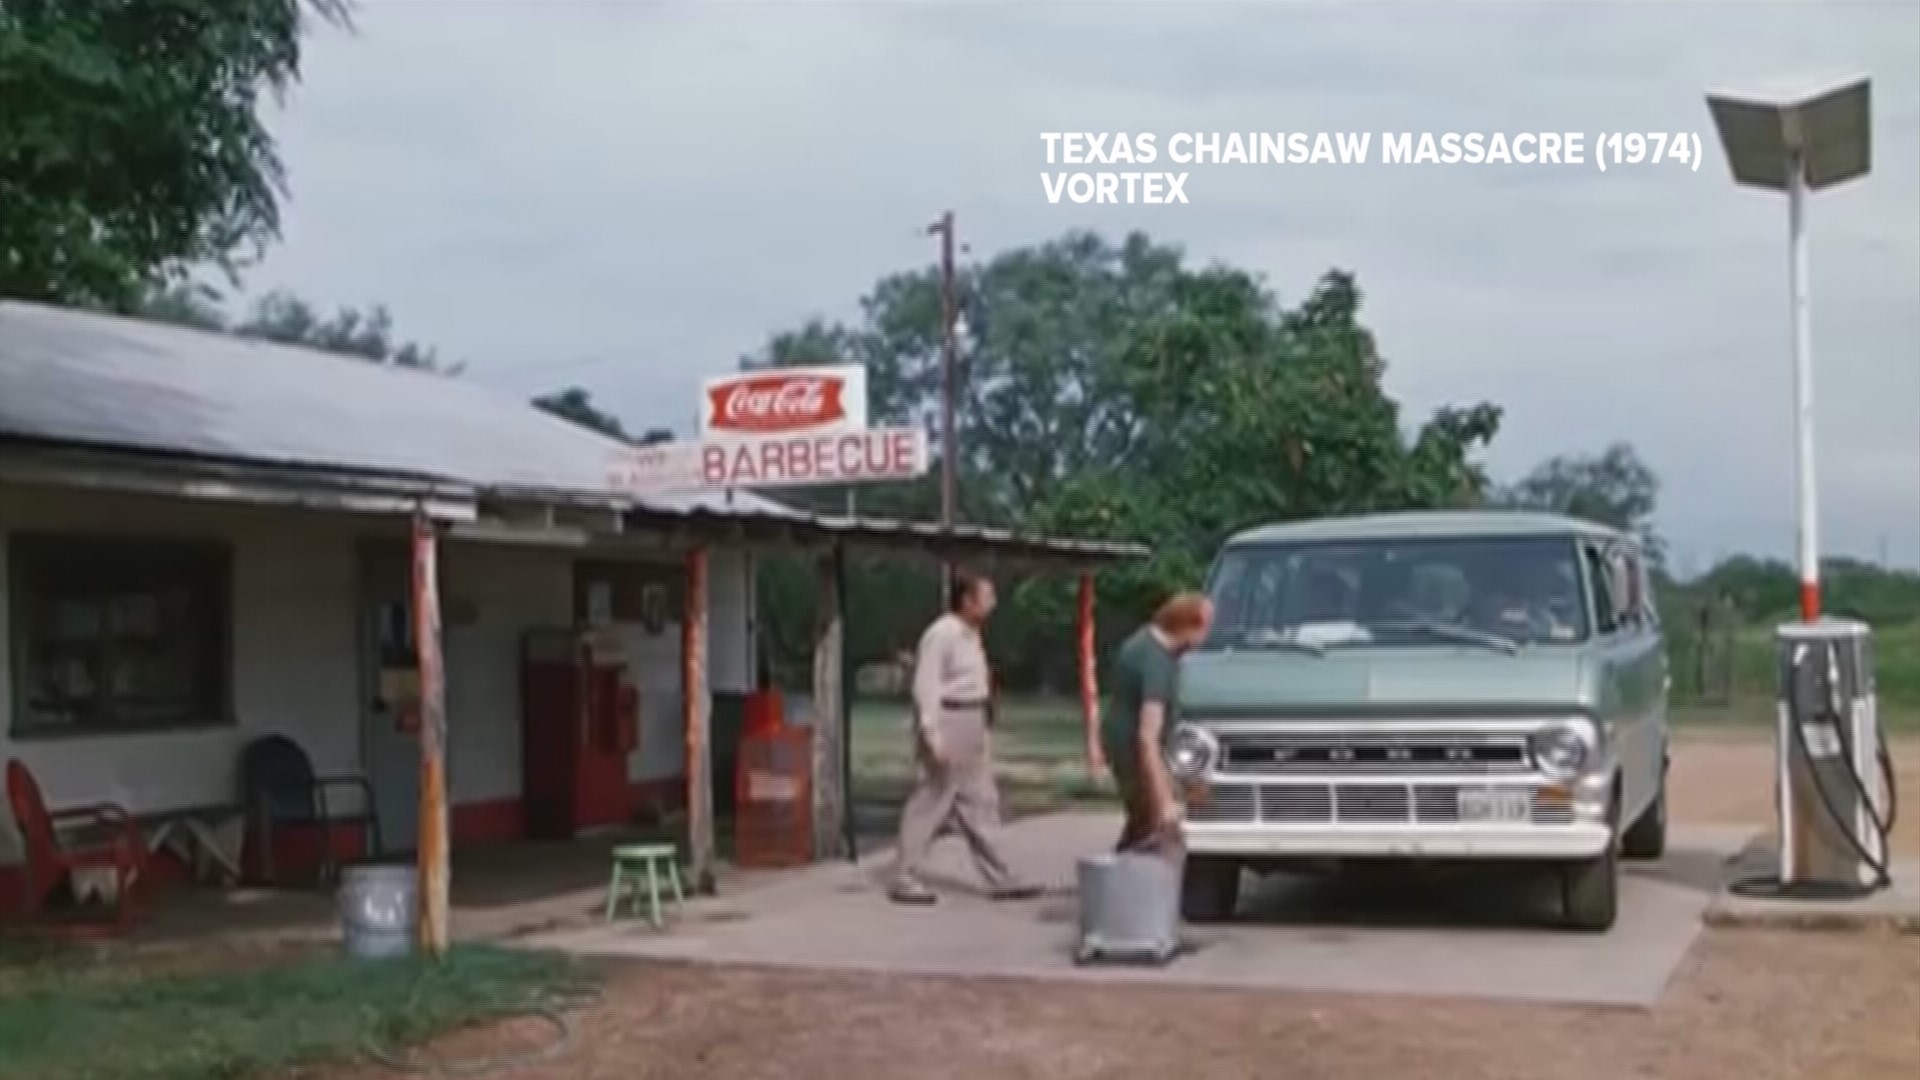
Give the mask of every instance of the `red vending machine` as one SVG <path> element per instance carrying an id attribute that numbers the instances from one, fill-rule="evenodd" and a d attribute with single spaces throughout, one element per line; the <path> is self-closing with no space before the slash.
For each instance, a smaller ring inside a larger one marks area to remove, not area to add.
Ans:
<path id="1" fill-rule="evenodd" d="M 597 655 L 591 632 L 569 629 L 530 631 L 523 648 L 523 788 L 529 837 L 540 839 L 569 839 L 588 829 L 629 823 L 633 812 L 628 762 L 638 745 L 640 699 L 621 662 Z"/>

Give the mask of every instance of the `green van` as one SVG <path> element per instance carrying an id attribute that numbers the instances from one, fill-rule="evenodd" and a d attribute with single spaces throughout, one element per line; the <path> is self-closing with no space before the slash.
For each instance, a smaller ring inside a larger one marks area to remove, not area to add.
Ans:
<path id="1" fill-rule="evenodd" d="M 1397 860 L 1534 864 L 1556 876 L 1565 926 L 1606 931 L 1616 920 L 1620 858 L 1658 858 L 1665 846 L 1669 668 L 1642 551 L 1632 535 L 1556 515 L 1498 512 L 1427 512 L 1326 519 L 1252 529 L 1230 539 L 1213 564 L 1207 588 L 1217 607 L 1213 633 L 1183 664 L 1170 756 L 1200 793 L 1188 810 L 1183 912 L 1197 922 L 1231 917 L 1243 873 Z"/>

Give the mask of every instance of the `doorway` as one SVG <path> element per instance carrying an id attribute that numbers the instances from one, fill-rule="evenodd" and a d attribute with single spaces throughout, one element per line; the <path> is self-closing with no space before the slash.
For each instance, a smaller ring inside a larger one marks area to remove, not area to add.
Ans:
<path id="1" fill-rule="evenodd" d="M 410 550 L 403 539 L 363 542 L 359 551 L 359 593 L 357 605 L 360 647 L 363 764 L 373 795 L 383 846 L 380 856 L 411 854 L 417 846 L 420 761 L 418 737 L 400 700 L 395 688 L 417 680 L 418 667 L 414 633 Z"/>

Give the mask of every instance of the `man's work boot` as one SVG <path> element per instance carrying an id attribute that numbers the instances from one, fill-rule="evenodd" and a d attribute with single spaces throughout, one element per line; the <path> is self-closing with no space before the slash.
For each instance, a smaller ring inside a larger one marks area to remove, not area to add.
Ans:
<path id="1" fill-rule="evenodd" d="M 888 897 L 895 903 L 918 906 L 928 906 L 937 903 L 937 895 L 917 879 L 905 878 L 895 882 L 888 890 Z"/>

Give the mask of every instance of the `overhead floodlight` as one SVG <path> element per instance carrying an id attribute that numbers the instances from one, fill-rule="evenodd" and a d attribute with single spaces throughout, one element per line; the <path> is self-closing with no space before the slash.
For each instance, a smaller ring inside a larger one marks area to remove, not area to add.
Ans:
<path id="1" fill-rule="evenodd" d="M 1811 93 L 1710 94 L 1707 101 L 1736 182 L 1776 190 L 1786 190 L 1795 172 L 1807 190 L 1818 190 L 1867 174 L 1871 161 L 1870 110 L 1870 80 L 1863 77 L 1833 88 Z"/>

